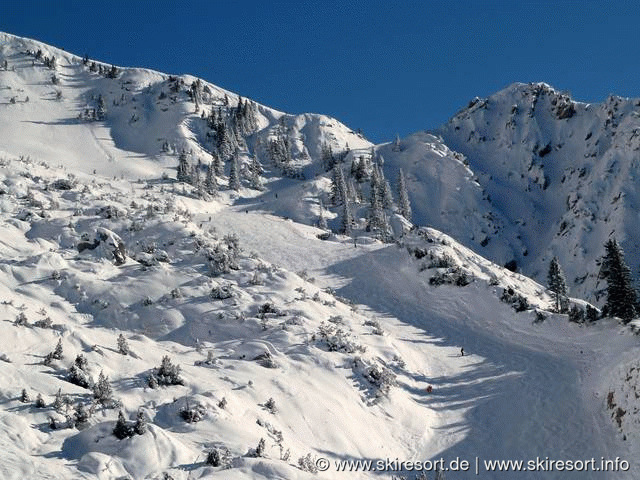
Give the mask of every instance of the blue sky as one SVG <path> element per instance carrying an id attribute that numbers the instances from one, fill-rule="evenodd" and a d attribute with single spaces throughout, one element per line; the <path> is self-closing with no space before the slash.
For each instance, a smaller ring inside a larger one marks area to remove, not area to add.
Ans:
<path id="1" fill-rule="evenodd" d="M 359 128 L 373 141 L 381 142 L 419 130 L 437 128 L 475 96 L 486 96 L 515 81 L 545 81 L 583 101 L 599 101 L 611 93 L 627 96 L 640 96 L 640 7 L 631 2 L 565 1 L 386 1 L 198 1 L 162 2 L 159 7 L 147 1 L 115 0 L 104 2 L 7 0 L 3 5 L 0 29 L 10 33 L 35 38 L 81 55 L 87 53 L 93 58 L 123 66 L 143 66 L 169 73 L 190 73 L 265 104 L 291 113 L 316 112 L 334 116 L 355 129 Z"/>

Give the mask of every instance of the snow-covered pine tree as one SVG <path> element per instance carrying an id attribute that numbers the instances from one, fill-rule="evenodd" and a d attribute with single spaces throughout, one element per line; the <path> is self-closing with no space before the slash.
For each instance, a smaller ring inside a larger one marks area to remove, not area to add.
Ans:
<path id="1" fill-rule="evenodd" d="M 266 455 L 266 443 L 264 438 L 261 438 L 255 451 L 255 456 L 258 457 L 265 457 Z"/>
<path id="2" fill-rule="evenodd" d="M 335 157 L 334 157 L 331 145 L 324 142 L 321 147 L 321 159 L 324 170 L 327 172 L 331 170 L 335 167 L 336 163 Z"/>
<path id="3" fill-rule="evenodd" d="M 379 190 L 381 198 L 382 207 L 386 209 L 391 209 L 393 206 L 393 197 L 391 189 L 389 182 L 385 179 L 382 180 L 381 185 Z"/>
<path id="4" fill-rule="evenodd" d="M 191 177 L 191 184 L 195 187 L 196 195 L 201 199 L 204 195 L 204 186 L 200 172 L 200 168 L 197 165 L 193 167 Z"/>
<path id="5" fill-rule="evenodd" d="M 177 180 L 180 182 L 190 183 L 191 177 L 191 168 L 187 159 L 187 153 L 183 150 L 180 154 L 178 159 L 177 176 Z"/>
<path id="6" fill-rule="evenodd" d="M 59 388 L 54 399 L 53 407 L 55 411 L 60 412 L 62 412 L 63 408 L 65 405 L 65 403 L 62 395 L 61 388 Z"/>
<path id="7" fill-rule="evenodd" d="M 133 436 L 133 431 L 131 427 L 127 422 L 123 412 L 120 410 L 118 414 L 118 419 L 114 428 L 113 431 L 114 436 L 121 440 Z"/>
<path id="8" fill-rule="evenodd" d="M 97 382 L 93 388 L 93 393 L 94 397 L 97 401 L 103 405 L 105 405 L 111 402 L 113 393 L 108 377 L 104 375 L 103 371 L 101 371 Z"/>
<path id="9" fill-rule="evenodd" d="M 412 214 L 407 185 L 403 170 L 400 168 L 397 185 L 399 200 L 399 212 L 403 217 L 409 221 L 411 221 Z"/>
<path id="10" fill-rule="evenodd" d="M 607 281 L 607 298 L 604 309 L 609 316 L 616 316 L 622 319 L 626 323 L 633 319 L 636 313 L 636 291 L 634 290 L 631 278 L 631 272 L 624 259 L 624 255 L 622 249 L 617 242 L 615 238 L 610 238 L 605 245 L 605 255 L 602 260 L 601 271 L 601 277 Z"/>
<path id="11" fill-rule="evenodd" d="M 565 309 L 567 289 L 565 277 L 559 263 L 558 258 L 554 256 L 550 263 L 547 277 L 548 283 L 548 287 L 553 293 L 555 301 L 555 309 L 557 313 Z"/>
<path id="12" fill-rule="evenodd" d="M 217 182 L 215 174 L 215 167 L 213 162 L 208 164 L 206 168 L 206 175 L 204 183 L 204 189 L 206 193 L 213 196 L 217 195 L 218 191 Z"/>
<path id="13" fill-rule="evenodd" d="M 96 111 L 96 119 L 100 121 L 105 119 L 107 110 L 106 109 L 106 103 L 103 96 L 100 94 L 98 98 L 98 103 Z"/>
<path id="14" fill-rule="evenodd" d="M 348 198 L 347 191 L 347 185 L 345 180 L 343 171 L 340 165 L 336 165 L 333 170 L 333 181 L 331 187 L 331 200 L 334 205 L 338 205 L 346 203 Z"/>
<path id="15" fill-rule="evenodd" d="M 262 166 L 257 156 L 253 154 L 249 167 L 250 176 L 249 180 L 251 188 L 258 190 L 263 190 L 262 180 L 261 176 L 264 171 Z"/>
<path id="16" fill-rule="evenodd" d="M 118 336 L 117 340 L 118 352 L 123 355 L 128 355 L 130 352 L 130 348 L 126 339 L 122 333 Z"/>
<path id="17" fill-rule="evenodd" d="M 342 217 L 341 222 L 341 233 L 345 235 L 351 235 L 353 227 L 353 216 L 350 205 L 349 201 L 345 199 L 343 203 Z"/>
<path id="18" fill-rule="evenodd" d="M 318 228 L 325 230 L 328 228 L 327 222 L 325 217 L 324 214 L 324 206 L 322 201 L 320 198 L 319 205 L 319 212 L 317 224 Z"/>
<path id="19" fill-rule="evenodd" d="M 215 153 L 212 153 L 212 160 L 211 164 L 213 165 L 214 169 L 214 173 L 216 177 L 220 177 L 224 175 L 224 165 L 220 157 L 220 156 Z"/>
<path id="20" fill-rule="evenodd" d="M 239 159 L 239 152 L 235 151 L 237 152 L 231 157 L 230 171 L 229 176 L 229 181 L 228 185 L 230 190 L 236 190 L 236 191 L 240 189 L 240 178 L 239 163 L 238 165 Z"/>
<path id="21" fill-rule="evenodd" d="M 146 426 L 146 421 L 143 410 L 139 410 L 136 417 L 136 421 L 133 427 L 133 432 L 138 435 L 142 435 L 147 432 L 146 431 L 147 427 Z"/>

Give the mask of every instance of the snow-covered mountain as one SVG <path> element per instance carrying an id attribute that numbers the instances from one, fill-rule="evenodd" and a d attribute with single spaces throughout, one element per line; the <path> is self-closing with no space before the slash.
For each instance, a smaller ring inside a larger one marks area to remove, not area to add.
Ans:
<path id="1" fill-rule="evenodd" d="M 623 246 L 634 272 L 640 262 L 638 241 L 640 229 L 638 192 L 640 137 L 640 101 L 611 96 L 599 104 L 587 104 L 574 101 L 567 93 L 560 92 L 543 83 L 530 84 L 514 84 L 485 99 L 475 99 L 440 129 L 439 133 L 449 147 L 463 154 L 493 209 L 505 223 L 487 238 L 489 243 L 506 234 L 510 241 L 512 257 L 526 274 L 543 281 L 551 257 L 558 256 L 565 270 L 574 294 L 594 299 L 594 291 L 603 286 L 597 282 L 598 267 L 596 260 L 603 255 L 603 245 L 610 236 L 615 236 Z M 488 249 L 489 257 L 502 262 L 506 254 L 500 258 Z"/>
<path id="2" fill-rule="evenodd" d="M 453 143 L 455 136 L 421 133 L 377 147 L 335 119 L 316 114 L 288 115 L 195 78 L 102 64 L 35 41 L 0 33 L 0 313 L 0 434 L 2 478 L 267 479 L 415 477 L 410 468 L 341 472 L 337 462 L 355 460 L 456 460 L 478 461 L 482 478 L 542 478 L 535 471 L 487 472 L 483 460 L 616 458 L 631 462 L 627 472 L 563 472 L 562 478 L 638 478 L 640 468 L 632 457 L 640 441 L 638 405 L 633 382 L 638 338 L 611 318 L 587 326 L 551 312 L 553 301 L 542 284 L 499 266 L 514 257 L 526 272 L 522 258 L 547 258 L 533 247 L 542 245 L 523 234 L 530 211 L 524 204 L 516 215 L 478 166 L 483 158 Z M 400 198 L 392 189 L 401 168 L 406 176 L 415 227 L 398 213 Z M 331 166 L 344 171 L 347 202 L 334 199 Z M 338 234 L 345 204 L 353 209 L 352 236 Z M 372 222 L 373 191 L 381 194 L 377 220 L 389 226 L 388 232 Z M 449 471 L 446 478 L 477 478 L 475 471 Z M 113 435 L 121 410 L 127 423 Z M 145 432 L 133 426 L 138 417 L 146 423 Z M 204 176 L 219 158 L 213 179 Z M 316 228 L 323 218 L 331 228 Z M 586 302 L 571 300 L 579 311 Z"/>

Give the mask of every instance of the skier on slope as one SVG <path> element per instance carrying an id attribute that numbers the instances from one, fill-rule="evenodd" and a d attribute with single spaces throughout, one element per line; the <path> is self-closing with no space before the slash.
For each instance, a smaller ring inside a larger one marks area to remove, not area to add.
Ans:
<path id="1" fill-rule="evenodd" d="M 461 356 L 464 356 L 464 349 L 462 346 L 461 351 Z"/>

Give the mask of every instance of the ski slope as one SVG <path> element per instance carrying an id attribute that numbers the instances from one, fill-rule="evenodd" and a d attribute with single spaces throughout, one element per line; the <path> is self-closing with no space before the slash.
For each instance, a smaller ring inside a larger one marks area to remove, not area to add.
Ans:
<path id="1" fill-rule="evenodd" d="M 430 439 L 412 451 L 415 459 L 430 458 L 531 459 L 548 457 L 554 459 L 633 458 L 633 449 L 615 434 L 608 419 L 603 416 L 603 384 L 612 365 L 626 352 L 637 351 L 637 340 L 621 331 L 621 335 L 612 334 L 618 327 L 609 321 L 587 328 L 567 323 L 566 317 L 553 315 L 541 324 L 534 326 L 532 313 L 515 313 L 511 308 L 488 295 L 489 286 L 472 284 L 462 288 L 450 286 L 431 287 L 418 271 L 415 264 L 395 246 L 360 245 L 355 249 L 350 241 L 320 241 L 307 228 L 276 218 L 233 211 L 217 214 L 214 225 L 240 233 L 251 248 L 270 261 L 291 269 L 305 268 L 310 275 L 328 285 L 341 285 L 337 293 L 354 301 L 373 314 L 385 318 L 385 327 L 404 359 L 415 368 L 412 378 L 419 386 L 434 385 L 433 394 L 425 395 L 424 390 L 411 388 L 415 401 L 436 411 L 441 422 Z M 611 474 L 574 472 L 573 478 L 635 478 L 638 474 L 637 464 L 632 472 Z M 537 472 L 510 472 L 486 478 L 564 478 L 570 474 L 543 477 Z M 457 247 L 466 253 L 462 263 L 487 263 L 462 247 Z M 509 281 L 510 272 L 493 267 L 500 278 Z M 458 474 L 453 478 L 472 478 L 476 475 Z M 461 346 L 467 354 L 460 358 Z M 264 232 L 272 232 L 265 240 Z"/>

